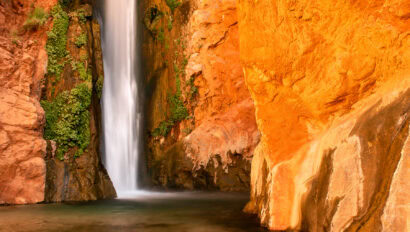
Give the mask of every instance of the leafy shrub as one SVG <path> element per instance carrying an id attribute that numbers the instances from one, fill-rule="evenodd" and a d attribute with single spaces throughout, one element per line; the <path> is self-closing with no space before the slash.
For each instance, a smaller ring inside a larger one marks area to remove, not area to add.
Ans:
<path id="1" fill-rule="evenodd" d="M 27 20 L 24 22 L 23 27 L 27 29 L 35 29 L 39 27 L 40 26 L 44 25 L 44 24 L 47 20 L 49 16 L 47 12 L 42 8 L 40 7 L 36 7 L 28 16 Z"/>
<path id="2" fill-rule="evenodd" d="M 53 140 L 57 143 L 58 147 L 56 151 L 57 158 L 63 161 L 65 152 L 66 153 L 69 148 L 77 147 L 78 149 L 75 155 L 77 157 L 81 155 L 88 146 L 90 142 L 90 129 L 89 125 L 90 121 L 90 114 L 88 110 L 91 103 L 91 88 L 88 83 L 83 83 L 78 85 L 69 92 L 67 91 L 61 93 L 52 101 L 41 101 L 41 104 L 45 111 L 46 115 L 46 125 L 44 133 L 44 139 Z"/>
<path id="3" fill-rule="evenodd" d="M 173 21 L 172 16 L 169 16 L 168 20 L 168 24 L 167 25 L 168 31 L 171 31 L 173 27 Z"/>
<path id="4" fill-rule="evenodd" d="M 167 4 L 171 11 L 172 12 L 181 5 L 181 2 L 178 0 L 166 0 L 166 4 Z"/>
<path id="5" fill-rule="evenodd" d="M 76 38 L 75 43 L 75 45 L 79 48 L 86 44 L 87 42 L 87 35 L 84 33 L 82 34 Z"/>
<path id="6" fill-rule="evenodd" d="M 104 78 L 102 75 L 98 77 L 96 84 L 96 90 L 98 98 L 101 98 L 103 89 Z"/>
<path id="7" fill-rule="evenodd" d="M 161 27 L 158 33 L 157 39 L 162 43 L 166 42 L 165 41 L 165 38 L 164 29 Z"/>
<path id="8" fill-rule="evenodd" d="M 167 136 L 174 124 L 172 121 L 166 120 L 167 121 L 162 121 L 157 128 L 156 127 L 152 133 L 152 136 L 156 137 L 159 136 Z"/>
<path id="9" fill-rule="evenodd" d="M 77 11 L 77 15 L 79 22 L 84 24 L 84 22 L 85 24 L 87 20 L 85 14 L 84 9 L 80 9 Z"/>
<path id="10" fill-rule="evenodd" d="M 81 80 L 86 81 L 92 81 L 92 74 L 91 69 L 88 69 L 87 71 L 85 64 L 82 62 L 73 61 L 71 62 L 72 70 L 74 71 L 78 71 L 79 75 Z"/>
<path id="11" fill-rule="evenodd" d="M 66 47 L 67 39 L 67 32 L 69 24 L 69 17 L 67 13 L 63 10 L 60 4 L 57 4 L 52 10 L 52 15 L 54 19 L 53 22 L 53 27 L 51 31 L 47 33 L 48 37 L 46 48 L 48 56 L 48 62 L 47 71 L 48 75 L 56 75 L 58 79 L 61 74 L 64 64 L 61 63 L 62 59 L 66 57 L 67 53 Z"/>

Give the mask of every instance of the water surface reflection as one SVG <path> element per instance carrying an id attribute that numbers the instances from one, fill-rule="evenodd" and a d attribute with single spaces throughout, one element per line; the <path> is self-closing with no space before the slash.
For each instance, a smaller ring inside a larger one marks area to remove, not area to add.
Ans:
<path id="1" fill-rule="evenodd" d="M 6 206 L 0 207 L 0 231 L 30 232 L 35 231 L 59 231 L 116 232 L 120 231 L 129 232 L 235 232 L 253 231 L 258 232 L 266 231 L 258 226 L 258 220 L 254 217 L 245 214 L 241 211 L 248 199 L 247 195 L 239 194 L 209 193 L 166 193 L 162 194 L 156 193 L 139 192 L 130 193 L 122 199 L 75 204 L 43 204 L 23 206 Z"/>

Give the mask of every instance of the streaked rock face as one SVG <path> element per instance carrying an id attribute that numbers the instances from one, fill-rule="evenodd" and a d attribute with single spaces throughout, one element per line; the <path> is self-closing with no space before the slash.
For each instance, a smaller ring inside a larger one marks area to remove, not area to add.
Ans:
<path id="1" fill-rule="evenodd" d="M 181 86 L 184 104 L 189 110 L 189 115 L 191 119 L 185 120 L 174 126 L 169 135 L 164 138 L 149 138 L 148 169 L 154 184 L 167 188 L 202 189 L 217 189 L 225 191 L 247 191 L 249 187 L 250 164 L 254 149 L 258 143 L 260 135 L 257 129 L 253 103 L 246 85 L 240 60 L 237 9 L 235 0 L 224 0 L 220 1 L 206 0 L 194 0 L 186 1 L 171 14 L 164 1 L 150 1 L 150 7 L 156 6 L 164 15 L 157 26 L 159 28 L 166 28 L 168 18 L 167 14 L 171 15 L 173 26 L 172 30 L 164 30 L 165 36 L 164 45 L 157 41 L 151 39 L 146 26 L 144 32 L 143 52 L 147 83 L 156 82 L 152 95 L 148 95 L 148 129 L 152 131 L 163 120 L 169 108 L 167 97 L 175 81 L 172 62 L 178 61 L 175 53 L 183 54 L 187 59 L 185 74 L 181 80 Z M 194 97 L 190 97 L 188 83 L 193 80 L 197 93 Z M 181 41 L 185 45 L 181 46 L 175 46 L 175 41 Z M 162 59 L 167 65 L 159 64 Z M 144 9 L 148 9 L 148 2 Z M 164 54 L 162 58 L 158 56 Z"/>
<path id="2" fill-rule="evenodd" d="M 298 229 L 305 231 L 406 231 L 409 212 L 409 185 L 403 181 L 409 175 L 402 170 L 409 168 L 407 139 L 409 129 L 410 45 L 409 36 L 409 5 L 404 1 L 390 1 L 382 3 L 371 1 L 357 2 L 335 1 L 291 1 L 245 0 L 239 2 L 239 13 L 240 53 L 243 62 L 246 82 L 255 104 L 257 125 L 261 133 L 261 141 L 256 149 L 252 163 L 251 184 L 251 200 L 245 210 L 258 214 L 263 224 L 273 230 Z"/>
<path id="3" fill-rule="evenodd" d="M 28 14 L 31 10 L 30 4 L 21 4 L 17 1 L 1 1 L 0 6 L 0 133 L 0 203 L 23 204 L 41 202 L 44 198 L 45 176 L 46 171 L 44 157 L 46 150 L 46 142 L 43 138 L 42 133 L 45 120 L 44 112 L 40 105 L 41 81 L 45 73 L 47 62 L 47 55 L 44 48 L 47 38 L 46 31 L 50 25 L 50 21 L 36 31 L 24 30 L 23 25 Z M 37 1 L 37 5 L 49 10 L 56 1 L 43 1 Z"/>

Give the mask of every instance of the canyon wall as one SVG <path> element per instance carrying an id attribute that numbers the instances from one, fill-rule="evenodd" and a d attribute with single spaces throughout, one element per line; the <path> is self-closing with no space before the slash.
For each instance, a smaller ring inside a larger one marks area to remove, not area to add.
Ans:
<path id="1" fill-rule="evenodd" d="M 409 209 L 409 155 L 410 63 L 410 6 L 407 1 L 313 1 L 301 0 L 297 1 L 241 0 L 238 4 L 240 51 L 246 82 L 255 104 L 256 119 L 261 135 L 261 140 L 256 149 L 252 163 L 251 184 L 251 199 L 244 211 L 258 214 L 263 225 L 273 230 L 334 231 L 408 231 Z"/>
<path id="2" fill-rule="evenodd" d="M 19 204 L 44 201 L 45 174 L 46 170 L 43 156 L 46 151 L 46 142 L 43 138 L 42 133 L 45 117 L 40 104 L 41 92 L 41 82 L 44 76 L 47 63 L 47 55 L 45 48 L 47 37 L 46 32 L 51 23 L 47 22 L 41 29 L 27 31 L 22 27 L 31 9 L 30 4 L 25 4 L 21 1 L 0 1 L 0 129 L 0 204 L 7 203 L 14 203 Z M 53 1 L 38 1 L 38 5 L 47 10 L 51 9 Z"/>
<path id="3" fill-rule="evenodd" d="M 250 162 L 255 147 L 259 140 L 259 133 L 256 126 L 253 103 L 248 90 L 245 84 L 239 54 L 238 24 L 236 10 L 236 1 L 231 0 L 215 1 L 184 1 L 174 6 L 163 1 L 143 1 L 140 14 L 144 23 L 142 50 L 143 69 L 147 88 L 146 93 L 147 128 L 146 149 L 148 180 L 153 185 L 168 189 L 217 189 L 225 191 L 248 191 L 250 180 Z"/>
<path id="4" fill-rule="evenodd" d="M 115 191 L 105 169 L 101 164 L 99 151 L 100 113 L 99 97 L 102 88 L 103 72 L 98 23 L 92 17 L 91 1 L 66 1 L 48 0 L 26 1 L 12 0 L 0 2 L 1 69 L 0 80 L 0 158 L 0 204 L 21 204 L 42 202 L 77 201 L 115 197 Z"/>

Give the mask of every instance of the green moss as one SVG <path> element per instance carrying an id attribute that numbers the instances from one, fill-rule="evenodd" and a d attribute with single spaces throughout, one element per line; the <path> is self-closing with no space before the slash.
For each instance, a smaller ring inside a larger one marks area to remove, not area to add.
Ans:
<path id="1" fill-rule="evenodd" d="M 178 0 L 166 0 L 166 3 L 170 9 L 172 13 L 173 13 L 175 9 L 179 7 L 182 3 Z"/>
<path id="2" fill-rule="evenodd" d="M 85 61 L 88 60 L 88 54 L 82 54 L 81 56 L 80 54 L 80 59 L 81 61 Z"/>
<path id="3" fill-rule="evenodd" d="M 189 95 L 191 99 L 195 97 L 198 92 L 198 88 L 194 85 L 195 77 L 192 76 L 189 80 L 187 84 L 188 84 L 190 90 L 189 91 Z"/>
<path id="4" fill-rule="evenodd" d="M 162 42 L 160 43 L 165 43 L 165 36 L 164 29 L 161 27 L 158 33 L 157 37 L 158 41 Z"/>
<path id="5" fill-rule="evenodd" d="M 67 13 L 63 10 L 60 4 L 57 4 L 52 10 L 52 15 L 54 19 L 53 23 L 53 27 L 51 31 L 47 33 L 48 37 L 46 48 L 48 56 L 48 60 L 47 73 L 49 75 L 56 75 L 58 80 L 63 70 L 64 64 L 63 60 L 67 54 L 66 46 L 67 40 L 67 32 L 69 24 L 69 17 Z"/>
<path id="6" fill-rule="evenodd" d="M 77 71 L 79 74 L 81 80 L 88 81 L 90 82 L 92 79 L 92 73 L 91 69 L 86 69 L 85 63 L 76 61 L 71 61 L 71 64 L 73 71 Z"/>
<path id="7" fill-rule="evenodd" d="M 169 16 L 168 20 L 168 24 L 167 25 L 168 31 L 171 31 L 173 27 L 173 21 L 172 16 Z"/>
<path id="8" fill-rule="evenodd" d="M 86 44 L 88 39 L 87 40 L 87 35 L 84 33 L 82 34 L 76 38 L 75 43 L 75 45 L 79 48 Z"/>
<path id="9" fill-rule="evenodd" d="M 77 12 L 78 21 L 83 24 L 86 23 L 87 20 L 85 14 L 84 9 L 79 9 Z"/>
<path id="10" fill-rule="evenodd" d="M 170 120 L 175 123 L 181 121 L 185 119 L 189 116 L 188 111 L 183 102 L 181 99 L 181 97 L 175 94 L 176 95 L 170 95 L 168 98 L 168 100 L 170 104 L 170 112 L 171 112 L 170 116 Z"/>
<path id="11" fill-rule="evenodd" d="M 155 38 L 157 34 L 157 28 L 160 23 L 160 20 L 164 14 L 164 13 L 160 11 L 156 5 L 155 6 L 146 11 L 144 17 L 144 25 L 146 26 L 147 30 L 149 30 L 151 35 Z"/>
<path id="12" fill-rule="evenodd" d="M 156 137 L 159 136 L 167 136 L 174 124 L 172 121 L 166 120 L 168 121 L 162 121 L 157 128 L 156 127 L 152 133 L 152 136 Z"/>
<path id="13" fill-rule="evenodd" d="M 101 98 L 102 94 L 104 79 L 105 78 L 101 75 L 102 76 L 99 76 L 97 80 L 96 85 L 97 96 L 100 98 Z"/>
<path id="14" fill-rule="evenodd" d="M 44 24 L 47 20 L 49 16 L 47 12 L 42 8 L 40 7 L 36 7 L 28 16 L 27 20 L 24 22 L 23 27 L 27 29 L 35 29 L 39 27 L 40 26 L 44 25 Z"/>
<path id="15" fill-rule="evenodd" d="M 176 82 L 176 90 L 175 94 L 169 94 L 168 97 L 169 108 L 170 114 L 168 119 L 161 122 L 158 127 L 153 130 L 152 134 L 154 137 L 159 136 L 167 136 L 170 131 L 175 124 L 179 122 L 188 118 L 189 117 L 189 113 L 182 100 L 181 82 L 180 77 L 183 69 L 179 68 L 174 62 L 174 67 Z"/>
<path id="16" fill-rule="evenodd" d="M 69 92 L 67 91 L 61 93 L 52 101 L 41 101 L 41 104 L 45 111 L 46 115 L 46 125 L 44 133 L 44 139 L 53 140 L 58 144 L 56 155 L 60 160 L 64 160 L 64 154 L 71 148 L 77 147 L 78 149 L 75 155 L 77 157 L 83 153 L 90 143 L 90 129 L 89 125 L 90 121 L 90 114 L 88 110 L 91 103 L 91 88 L 89 83 L 83 83 L 78 85 Z"/>

